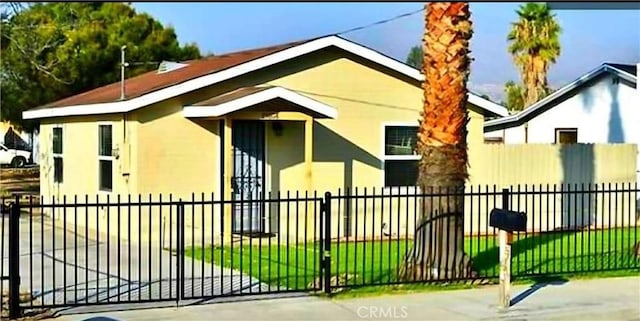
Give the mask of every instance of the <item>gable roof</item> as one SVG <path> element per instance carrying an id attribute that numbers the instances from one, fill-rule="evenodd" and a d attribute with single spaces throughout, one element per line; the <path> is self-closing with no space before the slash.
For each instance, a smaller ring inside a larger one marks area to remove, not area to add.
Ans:
<path id="1" fill-rule="evenodd" d="M 245 51 L 188 62 L 189 65 L 169 72 L 159 73 L 154 71 L 126 80 L 125 84 L 127 100 L 120 100 L 120 82 L 111 84 L 40 107 L 23 112 L 23 119 L 32 119 L 62 116 L 128 112 L 205 87 L 300 56 L 333 46 L 378 64 L 421 82 L 424 78 L 420 71 L 404 63 L 371 49 L 338 36 L 333 35 L 276 46 Z M 506 108 L 483 98 L 473 93 L 469 93 L 468 101 L 493 115 L 502 116 L 508 115 Z"/>
<path id="2" fill-rule="evenodd" d="M 557 102 L 569 92 L 575 90 L 579 90 L 593 79 L 605 73 L 611 73 L 634 84 L 637 82 L 637 67 L 630 65 L 608 63 L 604 63 L 597 68 L 589 72 L 528 107 L 516 114 L 509 116 L 491 120 L 484 123 L 484 132 L 500 129 L 518 126 L 525 121 L 534 117 L 539 113 L 551 107 L 553 103 Z M 631 70 L 635 73 L 630 73 Z"/>
<path id="3" fill-rule="evenodd" d="M 335 119 L 338 113 L 334 107 L 330 106 L 286 88 L 277 86 L 260 86 L 258 87 L 245 87 L 214 97 L 208 99 L 183 108 L 183 115 L 186 117 L 217 117 L 261 103 L 281 99 L 290 102 L 311 112 L 321 117 Z"/>
<path id="4" fill-rule="evenodd" d="M 630 75 L 638 77 L 637 76 L 637 65 L 620 64 L 614 63 L 604 63 L 606 64 L 613 68 L 617 69 L 620 71 L 628 73 Z"/>

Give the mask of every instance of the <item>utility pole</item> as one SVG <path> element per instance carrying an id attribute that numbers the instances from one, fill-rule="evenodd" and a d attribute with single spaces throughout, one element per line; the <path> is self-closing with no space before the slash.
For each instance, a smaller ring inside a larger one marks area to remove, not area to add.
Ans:
<path id="1" fill-rule="evenodd" d="M 120 100 L 125 100 L 125 70 L 127 66 L 128 68 L 128 64 L 125 59 L 125 51 L 127 47 L 128 46 L 124 45 L 121 48 L 121 91 Z"/>

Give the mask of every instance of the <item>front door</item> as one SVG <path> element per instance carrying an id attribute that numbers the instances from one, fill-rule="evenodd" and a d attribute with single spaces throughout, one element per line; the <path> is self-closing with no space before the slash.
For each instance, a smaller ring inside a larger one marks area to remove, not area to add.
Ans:
<path id="1" fill-rule="evenodd" d="M 265 155 L 264 151 L 265 143 L 265 127 L 263 121 L 252 121 L 238 120 L 232 122 L 233 168 L 234 177 L 232 177 L 233 199 L 241 201 L 234 204 L 232 227 L 234 233 L 250 234 L 263 232 L 264 204 L 265 192 Z"/>

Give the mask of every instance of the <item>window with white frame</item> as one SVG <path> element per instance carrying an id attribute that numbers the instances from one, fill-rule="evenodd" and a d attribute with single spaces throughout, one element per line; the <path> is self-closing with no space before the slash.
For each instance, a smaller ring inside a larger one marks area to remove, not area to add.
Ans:
<path id="1" fill-rule="evenodd" d="M 388 125 L 384 127 L 384 183 L 385 187 L 405 186 L 415 186 L 417 181 L 418 173 L 418 162 L 420 158 L 415 149 L 417 136 L 418 126 Z"/>
<path id="2" fill-rule="evenodd" d="M 114 158 L 112 152 L 112 125 L 99 125 L 99 153 L 98 157 L 99 167 L 99 189 L 103 191 L 111 191 L 113 182 L 113 164 Z"/>
<path id="3" fill-rule="evenodd" d="M 53 127 L 52 144 L 53 163 L 54 175 L 54 183 L 63 183 L 63 131 L 62 127 Z"/>

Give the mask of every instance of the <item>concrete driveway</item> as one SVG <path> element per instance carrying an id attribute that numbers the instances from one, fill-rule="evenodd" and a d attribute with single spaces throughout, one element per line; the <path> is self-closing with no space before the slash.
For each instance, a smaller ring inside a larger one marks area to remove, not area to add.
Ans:
<path id="1" fill-rule="evenodd" d="M 175 301 L 178 292 L 177 271 L 177 257 L 170 252 L 150 243 L 135 244 L 113 238 L 107 242 L 104 235 L 97 238 L 92 236 L 76 235 L 73 230 L 65 230 L 59 227 L 61 223 L 42 216 L 33 216 L 23 215 L 20 220 L 20 253 L 21 291 L 31 291 L 37 300 L 36 305 L 72 305 L 76 303 L 96 303 L 168 300 Z M 230 293 L 267 291 L 268 286 L 251 277 L 234 270 L 213 265 L 201 261 L 185 258 L 184 285 L 184 293 L 187 298 L 195 298 L 217 296 Z M 3 275 L 8 275 L 8 217 L 0 221 L 3 226 L 2 267 Z"/>

